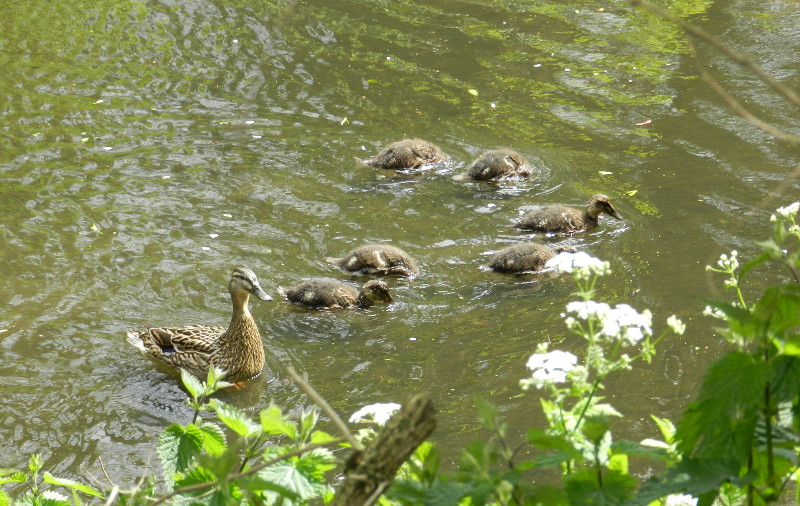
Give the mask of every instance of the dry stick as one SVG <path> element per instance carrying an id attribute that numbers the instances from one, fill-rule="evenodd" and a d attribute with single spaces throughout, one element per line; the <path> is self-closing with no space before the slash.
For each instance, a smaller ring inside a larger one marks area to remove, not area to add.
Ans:
<path id="1" fill-rule="evenodd" d="M 328 415 L 339 430 L 346 441 L 350 443 L 354 449 L 359 451 L 363 449 L 362 445 L 357 441 L 346 425 L 338 415 L 321 395 L 316 392 L 312 386 L 299 375 L 293 367 L 288 366 L 286 370 L 289 375 L 298 386 L 302 390 Z"/>
<path id="2" fill-rule="evenodd" d="M 315 449 L 339 444 L 343 441 L 338 439 L 329 442 L 312 444 L 286 453 L 267 461 L 255 465 L 246 471 L 226 476 L 223 481 L 227 482 L 236 480 L 240 478 L 252 475 L 265 468 L 279 462 Z M 177 495 L 212 488 L 220 483 L 218 480 L 214 482 L 208 482 L 189 485 L 176 489 L 155 501 L 151 506 L 156 506 L 164 503 L 169 499 Z"/>
<path id="3" fill-rule="evenodd" d="M 722 86 L 714 80 L 712 76 L 704 69 L 698 66 L 698 70 L 703 80 L 707 82 L 716 93 L 725 100 L 732 109 L 752 124 L 764 131 L 776 137 L 794 144 L 800 144 L 800 136 L 788 133 L 778 129 L 756 117 L 748 110 Z M 696 52 L 690 40 L 687 39 L 690 51 L 696 59 Z"/>
<path id="4" fill-rule="evenodd" d="M 693 24 L 689 23 L 665 10 L 655 6 L 644 0 L 627 0 L 632 5 L 641 7 L 660 17 L 676 24 L 685 31 L 707 42 L 715 47 L 738 64 L 748 68 L 778 93 L 795 105 L 800 107 L 800 96 L 793 90 L 783 85 L 773 77 L 764 71 L 750 58 L 734 50 L 709 33 Z"/>

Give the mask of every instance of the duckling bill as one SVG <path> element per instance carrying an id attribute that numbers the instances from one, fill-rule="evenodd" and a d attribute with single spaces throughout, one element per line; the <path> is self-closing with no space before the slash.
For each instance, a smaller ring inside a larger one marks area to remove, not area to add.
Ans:
<path id="1" fill-rule="evenodd" d="M 142 332 L 128 331 L 127 336 L 129 341 L 153 358 L 177 369 L 186 369 L 197 377 L 205 378 L 211 367 L 216 367 L 226 372 L 225 380 L 233 383 L 245 381 L 254 377 L 261 373 L 265 359 L 263 346 L 257 326 L 248 308 L 249 297 L 251 294 L 262 300 L 272 300 L 261 287 L 254 272 L 247 268 L 241 267 L 234 270 L 228 286 L 233 308 L 230 323 L 227 329 L 217 326 L 196 325 L 177 327 L 152 327 Z"/>
<path id="2" fill-rule="evenodd" d="M 371 280 L 365 283 L 360 291 L 350 285 L 331 278 L 312 278 L 282 291 L 288 301 L 311 308 L 322 309 L 338 309 L 354 307 L 366 308 L 376 303 L 391 303 L 392 299 L 388 286 L 385 282 L 378 280 Z"/>
<path id="3" fill-rule="evenodd" d="M 404 139 L 390 144 L 374 157 L 363 161 L 366 165 L 378 168 L 398 170 L 417 168 L 421 166 L 446 161 L 446 157 L 439 147 L 427 141 L 414 138 L 416 139 Z"/>
<path id="4" fill-rule="evenodd" d="M 588 201 L 585 209 L 562 206 L 542 206 L 527 212 L 514 226 L 524 230 L 552 233 L 574 234 L 594 229 L 598 226 L 600 215 L 604 213 L 617 219 L 622 219 L 612 205 L 610 200 L 606 195 L 596 194 Z"/>

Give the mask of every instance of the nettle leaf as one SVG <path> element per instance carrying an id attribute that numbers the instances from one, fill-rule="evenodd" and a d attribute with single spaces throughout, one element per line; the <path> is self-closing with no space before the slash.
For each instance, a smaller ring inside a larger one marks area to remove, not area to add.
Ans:
<path id="1" fill-rule="evenodd" d="M 318 421 L 319 416 L 319 412 L 316 408 L 312 408 L 302 413 L 300 423 L 301 430 L 300 439 L 304 441 L 308 439 L 312 434 L 313 429 L 316 425 Z"/>
<path id="2" fill-rule="evenodd" d="M 660 418 L 650 414 L 652 420 L 655 422 L 658 428 L 666 442 L 671 444 L 674 440 L 675 433 L 676 429 L 674 424 L 668 419 L 664 418 Z"/>
<path id="3" fill-rule="evenodd" d="M 792 402 L 797 394 L 797 389 L 800 384 L 800 358 L 796 356 L 781 356 L 770 362 L 770 366 L 772 371 L 771 390 L 771 394 L 776 402 Z"/>
<path id="4" fill-rule="evenodd" d="M 686 455 L 731 457 L 732 453 L 748 447 L 757 418 L 763 402 L 765 389 L 770 377 L 769 366 L 745 352 L 733 351 L 711 365 L 701 387 L 701 392 L 696 401 L 690 404 L 687 411 L 679 422 L 676 435 L 681 451 Z"/>
<path id="5" fill-rule="evenodd" d="M 297 500 L 306 500 L 317 495 L 317 489 L 305 475 L 288 462 L 282 462 L 268 467 L 256 473 L 259 478 L 275 487 L 287 492 Z"/>
<path id="6" fill-rule="evenodd" d="M 211 471 L 203 467 L 196 467 L 180 475 L 175 481 L 175 487 L 182 487 L 204 483 L 214 483 L 218 481 L 218 477 Z"/>
<path id="7" fill-rule="evenodd" d="M 319 444 L 332 443 L 338 440 L 337 438 L 331 435 L 326 432 L 319 430 L 315 430 L 317 431 L 312 432 L 310 438 L 310 444 Z"/>
<path id="8" fill-rule="evenodd" d="M 249 417 L 241 410 L 216 399 L 211 399 L 210 404 L 215 411 L 222 422 L 229 428 L 242 437 L 250 437 L 259 435 L 261 432 L 261 426 L 251 421 Z"/>
<path id="9" fill-rule="evenodd" d="M 182 472 L 189 468 L 193 458 L 202 451 L 203 437 L 199 428 L 190 424 L 185 427 L 180 425 L 171 425 L 162 434 L 159 440 L 157 451 L 163 467 L 165 477 L 170 484 L 175 473 Z"/>
<path id="10" fill-rule="evenodd" d="M 205 394 L 204 393 L 205 389 L 200 381 L 193 375 L 185 369 L 180 369 L 181 379 L 184 386 L 193 398 L 198 398 Z"/>
<path id="11" fill-rule="evenodd" d="M 497 430 L 497 419 L 498 413 L 497 406 L 492 403 L 482 396 L 475 394 L 474 399 L 478 410 L 479 418 L 484 427 L 491 431 Z"/>
<path id="12" fill-rule="evenodd" d="M 626 504 L 631 506 L 648 505 L 652 502 L 671 494 L 689 494 L 695 497 L 700 497 L 705 494 L 716 495 L 723 483 L 729 482 L 743 487 L 746 483 L 746 479 L 739 477 L 739 463 L 733 460 L 716 458 L 700 460 L 696 459 L 686 458 L 668 470 L 663 476 L 647 480 L 634 498 Z"/>
<path id="13" fill-rule="evenodd" d="M 55 485 L 67 487 L 81 492 L 90 495 L 100 498 L 104 498 L 103 494 L 90 486 L 82 484 L 70 479 L 62 478 L 56 478 L 46 471 L 43 475 L 44 482 Z"/>
<path id="14" fill-rule="evenodd" d="M 642 445 L 632 441 L 622 440 L 623 441 L 613 442 L 610 448 L 612 455 L 616 455 L 639 456 L 652 458 L 658 460 L 663 461 L 668 459 L 668 454 L 664 449 L 668 446 L 662 442 L 656 442 L 664 445 L 664 448 L 654 448 L 642 446 Z"/>
<path id="15" fill-rule="evenodd" d="M 630 497 L 637 483 L 635 478 L 630 475 L 616 471 L 604 472 L 602 476 L 602 487 L 597 481 L 596 471 L 592 469 L 582 469 L 569 475 L 566 480 L 565 488 L 570 504 L 621 504 Z"/>
<path id="16" fill-rule="evenodd" d="M 297 424 L 285 417 L 279 407 L 271 405 L 261 411 L 260 414 L 261 427 L 264 432 L 270 435 L 285 435 L 296 442 L 298 435 Z"/>
<path id="17" fill-rule="evenodd" d="M 0 484 L 9 483 L 24 483 L 27 479 L 27 474 L 23 471 L 12 469 L 7 469 L 3 468 L 5 469 L 0 469 Z"/>
<path id="18" fill-rule="evenodd" d="M 211 423 L 205 423 L 200 426 L 200 431 L 203 438 L 203 446 L 208 454 L 216 456 L 222 454 L 227 447 L 225 435 L 222 429 L 218 425 Z"/>

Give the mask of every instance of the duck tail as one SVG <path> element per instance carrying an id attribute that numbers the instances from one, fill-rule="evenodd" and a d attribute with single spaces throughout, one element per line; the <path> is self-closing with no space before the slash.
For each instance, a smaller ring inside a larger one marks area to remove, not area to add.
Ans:
<path id="1" fill-rule="evenodd" d="M 129 343 L 143 352 L 146 352 L 143 341 L 140 337 L 140 333 L 132 329 L 127 331 L 126 337 Z"/>

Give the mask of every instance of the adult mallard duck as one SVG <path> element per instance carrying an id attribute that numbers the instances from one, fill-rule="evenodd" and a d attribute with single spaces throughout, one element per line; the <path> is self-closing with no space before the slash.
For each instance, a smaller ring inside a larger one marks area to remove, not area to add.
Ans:
<path id="1" fill-rule="evenodd" d="M 152 357 L 173 367 L 185 369 L 197 376 L 205 378 L 210 368 L 214 366 L 226 372 L 225 380 L 233 383 L 245 381 L 258 375 L 262 370 L 265 359 L 263 346 L 257 326 L 248 309 L 250 293 L 262 300 L 272 300 L 260 286 L 256 276 L 252 270 L 240 267 L 234 270 L 229 285 L 233 309 L 231 320 L 227 330 L 221 327 L 200 325 L 179 327 L 152 327 L 142 332 L 129 331 L 127 335 L 131 342 Z"/>
<path id="2" fill-rule="evenodd" d="M 420 272 L 410 254 L 395 246 L 382 244 L 370 244 L 361 246 L 353 250 L 345 256 L 340 258 L 326 257 L 325 260 L 347 271 L 360 274 L 385 275 L 400 275 L 414 277 Z"/>
<path id="3" fill-rule="evenodd" d="M 525 243 L 507 247 L 497 252 L 491 259 L 489 263 L 489 268 L 497 272 L 519 274 L 539 271 L 543 269 L 547 261 L 554 257 L 559 253 L 566 251 L 572 251 L 571 248 L 563 247 L 551 248 L 542 244 L 530 243 Z"/>
<path id="4" fill-rule="evenodd" d="M 399 170 L 416 168 L 421 166 L 445 161 L 446 157 L 439 147 L 427 141 L 420 139 L 404 139 L 393 143 L 382 150 L 379 154 L 372 158 L 363 161 L 368 166 L 379 168 Z"/>
<path id="5" fill-rule="evenodd" d="M 515 224 L 516 228 L 541 232 L 572 234 L 594 229 L 598 226 L 600 214 L 605 213 L 617 219 L 622 219 L 614 208 L 606 195 L 596 194 L 591 197 L 585 209 L 561 206 L 545 206 L 534 209 L 524 214 L 520 220 Z"/>
<path id="6" fill-rule="evenodd" d="M 391 303 L 392 299 L 388 286 L 385 282 L 378 280 L 370 280 L 365 283 L 360 291 L 350 285 L 331 278 L 311 278 L 282 291 L 286 299 L 293 303 L 313 308 L 339 309 L 353 307 L 366 308 L 378 302 Z"/>
<path id="7" fill-rule="evenodd" d="M 465 180 L 487 181 L 517 176 L 522 176 L 526 177 L 530 175 L 530 170 L 529 165 L 525 158 L 514 150 L 502 148 L 489 151 L 485 153 L 472 162 L 465 173 L 458 177 L 458 179 Z"/>

